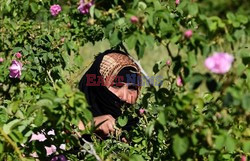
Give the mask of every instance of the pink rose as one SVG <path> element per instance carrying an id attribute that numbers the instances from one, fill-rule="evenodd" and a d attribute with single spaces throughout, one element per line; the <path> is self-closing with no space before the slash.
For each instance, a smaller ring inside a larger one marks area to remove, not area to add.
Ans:
<path id="1" fill-rule="evenodd" d="M 191 29 L 190 29 L 186 31 L 185 30 L 184 36 L 187 38 L 191 38 L 193 33 Z"/>
<path id="2" fill-rule="evenodd" d="M 244 155 L 242 155 L 241 160 L 242 161 L 247 161 L 247 157 Z"/>
<path id="3" fill-rule="evenodd" d="M 39 140 L 37 141 L 42 142 L 46 140 L 47 139 L 44 134 L 40 133 L 36 134 L 33 133 L 31 137 L 30 142 L 34 140 Z"/>
<path id="4" fill-rule="evenodd" d="M 37 158 L 38 156 L 37 152 L 34 152 L 29 155 L 32 157 Z"/>
<path id="5" fill-rule="evenodd" d="M 19 52 L 18 52 L 15 54 L 16 58 L 20 59 L 22 56 L 23 55 Z"/>
<path id="6" fill-rule="evenodd" d="M 141 108 L 140 110 L 139 108 L 139 112 L 142 117 L 143 113 L 144 115 L 145 109 Z"/>
<path id="7" fill-rule="evenodd" d="M 53 129 L 47 132 L 49 133 L 46 134 L 51 135 L 55 135 L 54 129 Z"/>
<path id="8" fill-rule="evenodd" d="M 1 56 L 0 58 L 0 62 L 1 64 L 4 60 Z"/>
<path id="9" fill-rule="evenodd" d="M 50 147 L 45 146 L 46 152 L 47 157 L 48 156 L 56 152 L 56 148 L 57 149 L 55 145 L 51 145 Z"/>
<path id="10" fill-rule="evenodd" d="M 50 11 L 52 16 L 57 16 L 61 10 L 61 6 L 57 4 L 55 4 L 50 7 Z"/>
<path id="11" fill-rule="evenodd" d="M 177 87 L 178 86 L 180 87 L 183 86 L 183 84 L 182 80 L 180 76 L 178 76 L 176 80 Z"/>
<path id="12" fill-rule="evenodd" d="M 94 5 L 94 1 L 87 2 L 89 1 L 86 0 L 80 0 L 80 7 L 79 5 L 78 9 L 82 14 L 86 14 L 89 13 L 89 9 L 92 8 L 90 7 Z"/>
<path id="13" fill-rule="evenodd" d="M 234 60 L 234 57 L 231 55 L 227 53 L 223 53 L 215 52 L 213 55 L 207 58 L 206 57 L 205 64 L 206 68 L 207 68 L 212 72 L 218 74 L 223 74 L 229 71 L 231 67 Z"/>
<path id="14" fill-rule="evenodd" d="M 180 3 L 180 0 L 176 0 L 175 3 L 177 5 L 181 4 Z"/>
<path id="15" fill-rule="evenodd" d="M 137 16 L 131 16 L 130 21 L 132 21 L 130 22 L 134 24 L 138 22 L 139 20 Z"/>
<path id="16" fill-rule="evenodd" d="M 167 60 L 166 63 L 166 65 L 170 66 L 171 65 L 171 61 L 169 60 Z"/>
<path id="17" fill-rule="evenodd" d="M 13 60 L 11 65 L 9 69 L 10 71 L 9 77 L 12 78 L 20 78 L 21 74 L 22 67 L 22 63 L 15 60 Z"/>
<path id="18" fill-rule="evenodd" d="M 66 144 L 61 144 L 59 147 L 60 149 L 65 150 L 66 148 Z"/>

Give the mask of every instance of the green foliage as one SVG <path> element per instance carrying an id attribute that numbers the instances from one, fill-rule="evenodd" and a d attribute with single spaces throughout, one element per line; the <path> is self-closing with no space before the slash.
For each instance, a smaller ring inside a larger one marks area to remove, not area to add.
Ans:
<path id="1" fill-rule="evenodd" d="M 77 9 L 79 1 L 74 0 L 66 1 L 32 0 L 21 1 L 13 0 L 2 0 L 0 4 L 0 56 L 4 61 L 0 63 L 0 160 L 32 160 L 31 153 L 37 152 L 40 160 L 49 159 L 53 156 L 46 156 L 45 146 L 55 145 L 58 151 L 54 154 L 64 153 L 70 160 L 96 160 L 92 147 L 88 143 L 83 144 L 78 135 L 85 134 L 91 134 L 94 150 L 101 160 L 197 160 L 239 160 L 243 155 L 250 158 L 250 71 L 249 66 L 250 62 L 249 37 L 250 32 L 249 21 L 249 2 L 245 0 L 235 1 L 215 0 L 197 1 L 181 0 L 179 6 L 173 1 L 148 0 L 142 1 L 137 0 L 123 1 L 95 1 L 88 14 L 81 14 Z M 79 54 L 79 47 L 88 42 L 94 43 L 107 38 L 113 48 L 135 50 L 138 58 L 142 59 L 146 50 L 150 51 L 155 46 L 165 47 L 166 51 L 162 58 L 166 56 L 171 60 L 171 65 L 161 61 L 157 62 L 153 68 L 154 76 L 159 76 L 161 72 L 166 74 L 159 87 L 146 87 L 138 104 L 127 110 L 117 121 L 119 127 L 124 127 L 128 122 L 129 116 L 139 118 L 139 123 L 130 131 L 124 131 L 102 141 L 93 134 L 94 128 L 90 127 L 81 132 L 77 127 L 80 120 L 86 125 L 92 120 L 92 114 L 87 108 L 87 103 L 83 93 L 78 90 L 77 82 L 83 71 L 82 62 L 86 60 Z M 234 57 L 234 62 L 229 72 L 222 75 L 210 73 L 204 66 L 204 60 L 215 51 L 231 53 Z M 9 78 L 11 61 L 16 59 L 23 64 L 21 79 Z M 61 5 L 62 11 L 56 16 L 52 16 L 49 11 L 50 7 L 55 3 Z M 48 139 L 42 142 L 30 140 L 33 133 L 43 133 Z M 192 36 L 188 38 L 183 34 L 190 28 L 193 32 Z M 177 75 L 182 78 L 183 86 L 176 84 Z M 53 128 L 56 135 L 52 137 L 47 132 Z M 130 21 L 131 16 L 137 16 L 138 22 Z M 59 148 L 60 144 L 66 144 L 66 151 Z M 139 115 L 139 108 L 144 108 L 146 112 Z M 17 52 L 22 54 L 21 58 L 14 57 Z M 128 141 L 124 143 L 123 137 Z"/>

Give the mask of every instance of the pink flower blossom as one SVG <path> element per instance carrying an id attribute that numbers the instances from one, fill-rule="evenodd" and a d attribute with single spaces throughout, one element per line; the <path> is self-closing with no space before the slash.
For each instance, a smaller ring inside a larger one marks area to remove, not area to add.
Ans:
<path id="1" fill-rule="evenodd" d="M 184 34 L 185 37 L 187 38 L 191 38 L 193 34 L 192 30 L 190 29 L 188 30 L 186 30 Z"/>
<path id="2" fill-rule="evenodd" d="M 139 108 L 139 112 L 142 117 L 143 113 L 144 115 L 145 109 L 141 108 L 140 110 Z"/>
<path id="3" fill-rule="evenodd" d="M 37 158 L 38 156 L 37 152 L 34 152 L 29 155 L 32 157 Z"/>
<path id="4" fill-rule="evenodd" d="M 16 58 L 20 59 L 22 56 L 23 55 L 19 52 L 18 52 L 15 54 Z"/>
<path id="5" fill-rule="evenodd" d="M 1 64 L 4 60 L 1 56 L 0 58 L 0 62 Z"/>
<path id="6" fill-rule="evenodd" d="M 241 161 L 247 161 L 247 157 L 244 155 L 241 156 Z"/>
<path id="7" fill-rule="evenodd" d="M 50 7 L 50 11 L 52 16 L 56 16 L 60 13 L 61 9 L 61 6 L 57 4 L 55 4 Z"/>
<path id="8" fill-rule="evenodd" d="M 231 55 L 227 53 L 223 53 L 215 52 L 213 55 L 207 58 L 206 57 L 205 64 L 206 68 L 207 68 L 212 72 L 218 74 L 223 74 L 229 71 L 231 67 L 234 60 L 234 57 Z"/>
<path id="9" fill-rule="evenodd" d="M 30 142 L 34 140 L 39 140 L 37 141 L 42 142 L 46 140 L 47 139 L 44 134 L 40 133 L 36 134 L 33 133 L 31 138 L 30 141 Z"/>
<path id="10" fill-rule="evenodd" d="M 131 16 L 130 21 L 132 21 L 130 22 L 134 24 L 138 22 L 139 20 L 137 16 Z"/>
<path id="11" fill-rule="evenodd" d="M 167 60 L 166 63 L 167 66 L 170 66 L 171 65 L 171 61 L 169 60 Z"/>
<path id="12" fill-rule="evenodd" d="M 180 76 L 178 76 L 176 80 L 177 87 L 178 86 L 180 87 L 183 86 L 183 84 L 182 80 Z"/>
<path id="13" fill-rule="evenodd" d="M 61 39 L 62 44 L 63 42 L 64 44 L 65 39 L 63 36 Z"/>
<path id="14" fill-rule="evenodd" d="M 53 129 L 47 132 L 49 133 L 46 134 L 51 135 L 55 135 L 54 129 Z"/>
<path id="15" fill-rule="evenodd" d="M 66 144 L 61 144 L 59 147 L 60 149 L 65 150 L 66 148 Z"/>
<path id="16" fill-rule="evenodd" d="M 11 66 L 9 67 L 10 75 L 9 73 L 10 78 L 20 78 L 21 74 L 22 67 L 22 63 L 15 60 L 13 60 Z"/>
<path id="17" fill-rule="evenodd" d="M 51 145 L 50 147 L 45 146 L 46 152 L 47 157 L 48 156 L 56 152 L 56 148 L 57 149 L 55 145 Z"/>
<path id="18" fill-rule="evenodd" d="M 176 0 L 175 3 L 177 5 L 181 4 L 180 3 L 180 0 Z"/>
<path id="19" fill-rule="evenodd" d="M 94 3 L 94 1 L 90 1 L 90 2 L 87 0 L 80 0 L 80 7 L 79 5 L 78 9 L 82 14 L 86 14 L 89 13 L 89 10 Z"/>

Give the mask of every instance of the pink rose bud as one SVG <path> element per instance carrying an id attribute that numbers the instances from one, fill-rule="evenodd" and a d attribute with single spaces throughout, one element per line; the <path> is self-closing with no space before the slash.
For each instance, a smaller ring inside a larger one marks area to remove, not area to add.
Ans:
<path id="1" fill-rule="evenodd" d="M 166 63 L 166 65 L 170 66 L 171 65 L 171 61 L 169 60 L 167 60 Z"/>
<path id="2" fill-rule="evenodd" d="M 130 21 L 132 21 L 130 22 L 134 24 L 138 22 L 139 20 L 137 16 L 131 16 Z"/>
<path id="3" fill-rule="evenodd" d="M 244 155 L 242 155 L 241 160 L 242 161 L 247 161 L 247 157 Z"/>
<path id="4" fill-rule="evenodd" d="M 65 40 L 64 36 L 62 39 L 61 37 L 61 41 L 63 44 Z"/>
<path id="5" fill-rule="evenodd" d="M 181 4 L 180 3 L 180 0 L 176 0 L 175 3 L 177 5 Z"/>
<path id="6" fill-rule="evenodd" d="M 10 73 L 9 76 L 11 78 L 20 78 L 21 74 L 22 67 L 22 63 L 15 60 L 13 60 L 11 66 L 9 68 Z"/>
<path id="7" fill-rule="evenodd" d="M 142 108 L 140 109 L 139 110 L 140 115 L 143 115 L 145 111 L 146 110 Z"/>
<path id="8" fill-rule="evenodd" d="M 0 62 L 1 64 L 4 60 L 1 56 L 0 58 Z"/>
<path id="9" fill-rule="evenodd" d="M 61 6 L 57 4 L 55 4 L 50 7 L 50 11 L 52 16 L 56 16 L 60 13 L 61 9 Z"/>
<path id="10" fill-rule="evenodd" d="M 190 30 L 185 31 L 184 36 L 187 38 L 191 38 L 193 33 L 192 30 L 188 29 Z"/>
<path id="11" fill-rule="evenodd" d="M 234 60 L 234 57 L 231 55 L 227 53 L 223 53 L 215 52 L 213 55 L 207 58 L 206 57 L 205 64 L 206 68 L 207 68 L 212 72 L 218 74 L 223 74 L 229 71 L 231 67 Z"/>
<path id="12" fill-rule="evenodd" d="M 16 58 L 20 59 L 22 56 L 23 55 L 19 52 L 18 52 L 15 54 Z"/>
<path id="13" fill-rule="evenodd" d="M 180 87 L 183 86 L 183 84 L 182 80 L 180 76 L 178 76 L 176 80 L 177 87 L 178 86 Z"/>
<path id="14" fill-rule="evenodd" d="M 55 145 L 51 145 L 50 147 L 45 146 L 46 152 L 47 157 L 48 156 L 56 152 L 56 148 L 57 149 Z"/>

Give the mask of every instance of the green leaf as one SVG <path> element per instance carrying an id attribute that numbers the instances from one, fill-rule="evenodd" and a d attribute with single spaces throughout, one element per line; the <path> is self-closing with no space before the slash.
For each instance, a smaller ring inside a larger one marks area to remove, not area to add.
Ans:
<path id="1" fill-rule="evenodd" d="M 3 154 L 4 148 L 4 144 L 3 146 L 2 142 L 0 142 L 0 154 Z"/>
<path id="2" fill-rule="evenodd" d="M 243 24 L 247 24 L 248 22 L 248 17 L 247 17 L 244 15 L 236 15 L 236 19 Z"/>
<path id="3" fill-rule="evenodd" d="M 250 64 L 250 53 L 249 49 L 242 49 L 242 51 L 241 49 L 239 53 L 242 59 L 243 64 L 245 65 Z"/>
<path id="4" fill-rule="evenodd" d="M 194 73 L 190 79 L 191 87 L 192 90 L 197 89 L 201 84 L 204 79 L 204 76 L 202 74 L 198 73 Z"/>
<path id="5" fill-rule="evenodd" d="M 95 6 L 96 5 L 92 5 L 90 8 L 89 12 L 91 17 L 94 18 Z"/>
<path id="6" fill-rule="evenodd" d="M 74 97 L 71 97 L 69 100 L 69 105 L 72 107 L 74 107 Z"/>
<path id="7" fill-rule="evenodd" d="M 87 122 L 91 120 L 93 116 L 91 112 L 87 109 L 86 108 L 86 107 L 82 109 L 82 112 L 84 117 L 87 121 Z"/>
<path id="8" fill-rule="evenodd" d="M 166 120 L 167 120 L 164 112 L 162 112 L 164 111 L 160 112 L 158 117 L 158 121 L 164 126 L 166 125 Z"/>
<path id="9" fill-rule="evenodd" d="M 133 34 L 132 35 L 128 37 L 125 41 L 128 47 L 128 49 L 134 49 L 137 41 L 137 37 Z"/>
<path id="10" fill-rule="evenodd" d="M 20 125 L 21 121 L 20 119 L 16 119 L 14 120 L 13 120 L 9 122 L 8 123 L 3 125 L 3 131 L 7 134 L 9 134 L 13 128 L 19 125 Z"/>
<path id="11" fill-rule="evenodd" d="M 225 147 L 228 152 L 234 152 L 236 146 L 235 141 L 231 136 L 227 136 L 225 144 Z"/>
<path id="12" fill-rule="evenodd" d="M 8 119 L 8 115 L 5 108 L 3 107 L 4 108 L 0 107 L 0 125 L 2 125 L 6 123 Z"/>
<path id="13" fill-rule="evenodd" d="M 152 134 L 154 130 L 154 127 L 155 123 L 154 122 L 152 123 L 151 124 L 147 126 L 146 131 L 147 136 L 150 137 L 151 137 Z"/>
<path id="14" fill-rule="evenodd" d="M 154 44 L 155 42 L 153 36 L 149 35 L 148 35 L 146 37 L 145 44 L 146 42 L 146 47 L 150 49 L 153 49 L 154 48 Z"/>
<path id="15" fill-rule="evenodd" d="M 234 33 L 234 37 L 238 40 L 242 38 L 244 35 L 245 37 L 245 31 L 243 30 L 236 30 Z"/>
<path id="16" fill-rule="evenodd" d="M 249 94 L 245 94 L 242 99 L 242 107 L 247 110 L 250 110 L 250 94 L 248 93 Z"/>
<path id="17" fill-rule="evenodd" d="M 118 30 L 114 30 L 114 31 L 110 37 L 110 42 L 111 46 L 115 46 L 119 44 L 121 41 L 119 37 L 119 33 Z"/>
<path id="18" fill-rule="evenodd" d="M 194 52 L 189 52 L 188 55 L 188 62 L 190 67 L 196 66 L 197 64 L 197 60 L 196 56 Z"/>
<path id="19" fill-rule="evenodd" d="M 53 104 L 51 100 L 47 99 L 43 99 L 39 100 L 36 104 L 39 106 L 51 107 Z"/>
<path id="20" fill-rule="evenodd" d="M 102 15 L 101 11 L 97 9 L 95 9 L 95 14 L 96 18 L 100 18 Z"/>
<path id="21" fill-rule="evenodd" d="M 43 124 L 43 110 L 40 108 L 38 111 L 34 120 L 34 124 L 39 127 L 40 126 Z"/>
<path id="22" fill-rule="evenodd" d="M 139 60 L 140 59 L 143 57 L 145 49 L 145 46 L 143 45 L 138 45 L 137 43 L 135 50 L 136 48 L 136 52 Z"/>
<path id="23" fill-rule="evenodd" d="M 223 148 L 225 144 L 226 139 L 224 135 L 220 135 L 215 137 L 215 141 L 214 146 L 215 144 L 215 149 L 219 150 Z"/>
<path id="24" fill-rule="evenodd" d="M 250 153 L 250 141 L 243 141 L 243 151 L 246 153 Z"/>
<path id="25" fill-rule="evenodd" d="M 36 14 L 38 11 L 38 5 L 36 3 L 32 2 L 31 1 L 30 5 L 32 12 Z"/>
<path id="26" fill-rule="evenodd" d="M 193 16 L 197 15 L 198 11 L 198 5 L 195 3 L 190 3 L 188 6 L 188 10 L 190 15 Z"/>
<path id="27" fill-rule="evenodd" d="M 186 153 L 188 149 L 189 145 L 189 141 L 187 137 L 180 137 L 178 134 L 174 136 L 173 139 L 173 147 L 172 147 L 175 154 L 178 159 L 180 159 L 182 155 Z"/>
<path id="28" fill-rule="evenodd" d="M 118 117 L 118 124 L 122 127 L 123 127 L 127 124 L 128 120 L 127 116 L 122 116 Z"/>
<path id="29" fill-rule="evenodd" d="M 133 154 L 133 155 L 129 157 L 129 161 L 144 161 L 143 157 L 142 156 L 137 154 Z"/>
<path id="30" fill-rule="evenodd" d="M 140 1 L 138 4 L 138 9 L 143 10 L 145 10 L 147 7 L 146 3 Z"/>
<path id="31" fill-rule="evenodd" d="M 166 64 L 162 62 L 164 61 L 160 61 L 156 62 L 157 63 L 153 66 L 153 70 L 154 74 L 157 74 L 165 65 Z"/>
<path id="32" fill-rule="evenodd" d="M 134 143 L 138 143 L 142 141 L 144 139 L 141 137 L 133 137 L 133 139 L 132 139 Z"/>
<path id="33" fill-rule="evenodd" d="M 226 16 L 232 23 L 235 19 L 235 16 L 232 12 L 228 12 L 226 15 Z"/>

